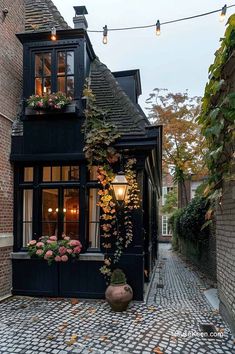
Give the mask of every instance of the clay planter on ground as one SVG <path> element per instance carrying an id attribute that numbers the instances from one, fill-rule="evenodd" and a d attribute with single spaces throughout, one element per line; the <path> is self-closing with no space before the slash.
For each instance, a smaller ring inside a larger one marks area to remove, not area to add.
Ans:
<path id="1" fill-rule="evenodd" d="M 126 284 L 109 285 L 106 290 L 105 295 L 105 297 L 107 301 L 111 307 L 113 311 L 117 312 L 121 312 L 126 310 L 129 304 L 133 297 L 133 293 L 132 289 L 129 285 L 125 283 Z"/>

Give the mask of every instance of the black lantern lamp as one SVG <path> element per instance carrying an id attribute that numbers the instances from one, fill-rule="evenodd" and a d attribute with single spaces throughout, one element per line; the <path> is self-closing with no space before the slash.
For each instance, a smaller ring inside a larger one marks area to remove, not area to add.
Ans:
<path id="1" fill-rule="evenodd" d="M 123 172 L 118 172 L 111 184 L 112 188 L 114 192 L 115 198 L 118 204 L 121 205 L 124 203 L 126 196 L 128 188 L 128 182 Z"/>

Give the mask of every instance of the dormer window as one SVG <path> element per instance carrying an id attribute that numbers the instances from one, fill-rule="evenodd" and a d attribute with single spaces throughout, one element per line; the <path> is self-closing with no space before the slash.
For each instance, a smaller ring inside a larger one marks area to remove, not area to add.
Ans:
<path id="1" fill-rule="evenodd" d="M 34 87 L 36 95 L 50 94 L 50 93 L 59 91 L 69 96 L 74 97 L 74 51 L 70 50 L 53 50 L 49 52 L 45 52 L 35 53 L 34 56 L 35 69 L 34 72 Z"/>

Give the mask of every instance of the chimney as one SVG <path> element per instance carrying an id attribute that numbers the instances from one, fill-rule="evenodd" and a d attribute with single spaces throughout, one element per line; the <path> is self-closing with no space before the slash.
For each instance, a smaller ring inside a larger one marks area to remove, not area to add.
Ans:
<path id="1" fill-rule="evenodd" d="M 80 29 L 87 30 L 88 26 L 88 24 L 85 15 L 88 14 L 87 10 L 85 6 L 74 6 L 75 13 L 75 17 L 73 18 L 74 28 L 76 29 Z"/>

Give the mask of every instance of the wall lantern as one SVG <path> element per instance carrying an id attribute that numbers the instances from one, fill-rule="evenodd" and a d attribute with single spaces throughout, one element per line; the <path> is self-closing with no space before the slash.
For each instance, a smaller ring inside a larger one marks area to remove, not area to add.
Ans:
<path id="1" fill-rule="evenodd" d="M 111 184 L 116 200 L 119 204 L 122 204 L 125 200 L 128 188 L 128 183 L 124 173 L 123 172 L 119 172 L 115 177 Z"/>
<path id="2" fill-rule="evenodd" d="M 51 28 L 51 39 L 52 41 L 56 41 L 57 37 L 56 36 L 56 27 L 55 26 Z"/>

